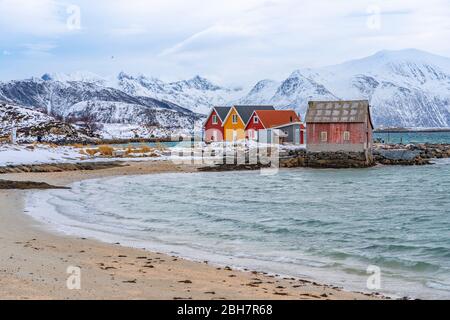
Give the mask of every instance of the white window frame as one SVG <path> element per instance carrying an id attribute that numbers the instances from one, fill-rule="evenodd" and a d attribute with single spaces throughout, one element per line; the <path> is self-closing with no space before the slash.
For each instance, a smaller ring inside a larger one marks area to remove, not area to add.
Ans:
<path id="1" fill-rule="evenodd" d="M 238 118 L 237 114 L 233 114 L 232 117 L 232 122 L 233 124 L 237 124 L 238 122 Z"/>
<path id="2" fill-rule="evenodd" d="M 212 124 L 218 124 L 218 116 L 217 115 L 213 115 L 212 118 Z"/>
<path id="3" fill-rule="evenodd" d="M 253 118 L 253 122 L 254 124 L 258 124 L 259 122 L 259 117 L 258 116 L 254 116 Z"/>
<path id="4" fill-rule="evenodd" d="M 351 135 L 350 131 L 344 131 L 343 133 L 343 137 L 344 141 L 350 141 L 351 137 Z"/>
<path id="5" fill-rule="evenodd" d="M 328 142 L 328 135 L 327 131 L 323 131 L 321 132 L 320 133 L 320 141 L 323 142 Z"/>

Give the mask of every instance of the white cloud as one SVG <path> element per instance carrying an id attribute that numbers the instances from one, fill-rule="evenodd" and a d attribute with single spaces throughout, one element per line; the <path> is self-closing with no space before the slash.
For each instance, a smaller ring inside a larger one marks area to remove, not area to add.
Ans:
<path id="1" fill-rule="evenodd" d="M 29 53 L 49 54 L 57 46 L 62 49 L 54 53 L 46 66 L 57 66 L 67 71 L 92 68 L 95 73 L 111 73 L 121 69 L 128 70 L 132 69 L 158 76 L 177 78 L 198 74 L 206 75 L 227 82 L 250 82 L 263 78 L 283 78 L 295 68 L 331 64 L 368 55 L 382 49 L 398 49 L 414 47 L 450 56 L 450 19 L 450 7 L 447 0 L 409 0 L 347 0 L 343 1 L 329 0 L 207 0 L 95 0 L 0 0 L 0 29 L 9 31 L 0 34 L 4 47 L 18 52 L 23 43 L 50 45 L 34 49 L 26 48 Z M 66 9 L 69 4 L 80 6 L 83 31 L 70 38 L 66 25 L 67 15 Z M 368 13 L 368 7 L 379 7 L 379 28 L 368 28 L 368 21 L 373 10 Z"/>
<path id="2" fill-rule="evenodd" d="M 29 56 L 36 57 L 50 56 L 51 54 L 50 52 L 58 46 L 52 43 L 29 43 L 27 44 L 23 44 L 22 46 L 24 49 L 22 53 Z"/>
<path id="3" fill-rule="evenodd" d="M 0 25 L 0 29 L 20 34 L 29 34 L 38 36 L 45 35 L 53 35 L 62 33 L 67 31 L 65 20 L 65 10 L 63 11 L 66 5 L 61 2 L 58 2 L 54 0 L 0 0 L 0 10 L 1 14 Z"/>

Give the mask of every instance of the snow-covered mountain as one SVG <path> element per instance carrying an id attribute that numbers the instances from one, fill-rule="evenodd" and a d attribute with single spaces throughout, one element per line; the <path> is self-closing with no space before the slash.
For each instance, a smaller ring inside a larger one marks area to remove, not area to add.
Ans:
<path id="1" fill-rule="evenodd" d="M 273 104 L 280 108 L 294 108 L 304 116 L 308 100 L 349 99 L 370 99 L 374 123 L 377 126 L 426 127 L 450 127 L 450 59 L 414 49 L 397 51 L 382 51 L 366 58 L 351 61 L 338 65 L 313 69 L 302 69 L 294 71 L 287 79 L 283 81 L 274 89 L 275 82 L 259 82 L 245 98 L 240 99 L 239 103 Z"/>
<path id="2" fill-rule="evenodd" d="M 244 94 L 240 88 L 227 88 L 216 85 L 204 78 L 197 76 L 191 79 L 167 83 L 155 78 L 147 77 L 143 75 L 134 76 L 121 72 L 117 78 L 117 87 L 128 94 L 135 96 L 142 96 L 155 98 L 164 101 L 170 101 L 186 108 L 194 112 L 202 114 L 207 114 L 212 106 L 224 105 L 240 97 Z"/>
<path id="3" fill-rule="evenodd" d="M 68 142 L 78 142 L 83 141 L 88 142 L 93 141 L 86 130 L 70 124 L 59 121 L 52 117 L 41 112 L 33 110 L 16 105 L 9 104 L 2 102 L 0 105 L 0 137 L 6 137 L 10 135 L 13 127 L 17 129 L 17 137 L 18 141 L 27 142 L 32 142 L 37 140 L 39 135 L 45 142 L 57 142 L 61 141 Z"/>
<path id="4" fill-rule="evenodd" d="M 181 129 L 192 130 L 196 121 L 201 120 L 201 116 L 189 110 L 167 101 L 161 101 L 153 98 L 135 95 L 130 95 L 118 89 L 106 86 L 104 81 L 94 76 L 86 77 L 84 73 L 73 76 L 58 76 L 46 74 L 41 78 L 36 78 L 0 83 L 0 100 L 28 107 L 62 119 L 76 121 L 76 119 L 88 118 L 92 121 L 104 123 L 135 124 L 159 127 L 167 129 Z"/>
<path id="5" fill-rule="evenodd" d="M 371 56 L 337 65 L 313 69 L 307 68 L 294 71 L 285 81 L 261 80 L 247 93 L 242 90 L 219 86 L 200 76 L 175 82 L 165 82 L 155 78 L 142 75 L 133 76 L 122 72 L 116 77 L 106 78 L 87 72 L 78 72 L 70 75 L 60 74 L 46 74 L 42 77 L 16 81 L 0 82 L 0 100 L 34 108 L 59 117 L 68 118 L 78 118 L 88 116 L 97 121 L 109 124 L 128 124 L 160 127 L 168 130 L 176 128 L 192 129 L 195 123 L 200 123 L 203 115 L 207 114 L 212 106 L 238 104 L 272 104 L 279 108 L 293 108 L 305 116 L 308 100 L 351 99 L 370 99 L 375 126 L 416 127 L 450 127 L 450 59 L 414 49 L 396 51 L 381 51 Z"/>

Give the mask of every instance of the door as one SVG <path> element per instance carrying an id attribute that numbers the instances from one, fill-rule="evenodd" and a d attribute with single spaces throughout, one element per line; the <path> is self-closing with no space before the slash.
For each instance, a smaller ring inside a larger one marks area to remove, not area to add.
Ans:
<path id="1" fill-rule="evenodd" d="M 296 128 L 295 131 L 294 139 L 294 143 L 295 145 L 299 145 L 300 143 L 300 128 Z"/>

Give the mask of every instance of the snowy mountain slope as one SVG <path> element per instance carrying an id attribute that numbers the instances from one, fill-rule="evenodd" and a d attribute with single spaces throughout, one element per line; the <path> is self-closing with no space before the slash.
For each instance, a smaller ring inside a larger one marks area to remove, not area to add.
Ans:
<path id="1" fill-rule="evenodd" d="M 381 51 L 372 56 L 338 65 L 314 69 L 303 69 L 293 72 L 289 78 L 282 82 L 276 93 L 272 95 L 273 89 L 263 89 L 259 96 L 271 97 L 266 99 L 255 99 L 254 102 L 273 104 L 281 108 L 290 107 L 294 108 L 304 116 L 308 100 L 349 99 L 370 99 L 373 117 L 376 126 L 433 127 L 450 127 L 450 59 L 414 49 L 396 51 Z M 252 92 L 258 85 L 247 96 L 240 100 L 246 103 L 252 103 Z"/>
<path id="2" fill-rule="evenodd" d="M 304 76 L 298 71 L 294 71 L 278 88 L 274 96 L 270 99 L 270 104 L 274 104 L 282 108 L 291 108 L 296 109 L 300 114 L 305 114 L 308 103 L 308 101 L 317 99 L 317 98 L 330 100 L 337 99 L 337 97 L 321 84 L 313 80 Z"/>
<path id="3" fill-rule="evenodd" d="M 148 97 L 132 96 L 118 89 L 103 86 L 100 81 L 84 78 L 84 81 L 75 81 L 73 77 L 65 78 L 65 81 L 54 80 L 52 75 L 45 75 L 42 79 L 34 78 L 25 80 L 0 83 L 0 94 L 8 101 L 29 107 L 61 118 L 72 118 L 89 117 L 93 121 L 108 123 L 128 123 L 157 126 L 169 129 L 183 127 L 192 129 L 195 123 L 201 116 L 170 102 L 161 101 Z"/>
<path id="4" fill-rule="evenodd" d="M 280 82 L 268 79 L 266 79 L 258 82 L 248 94 L 248 95 L 243 98 L 239 99 L 239 104 L 247 105 L 252 104 L 264 104 L 268 101 L 274 96 L 278 89 L 281 83 Z"/>
<path id="5" fill-rule="evenodd" d="M 188 125 L 190 129 L 202 117 L 197 113 L 206 114 L 213 105 L 247 104 L 272 104 L 279 108 L 294 108 L 304 116 L 308 100 L 351 99 L 370 99 L 375 126 L 429 127 L 450 127 L 450 59 L 414 49 L 397 51 L 381 51 L 371 56 L 337 65 L 319 68 L 306 68 L 294 71 L 285 81 L 261 80 L 245 95 L 244 90 L 221 87 L 199 76 L 190 79 L 170 83 L 142 75 L 134 76 L 122 72 L 116 77 L 106 78 L 87 72 L 78 72 L 70 75 L 60 74 L 47 74 L 40 78 L 0 83 L 0 99 L 8 102 L 26 106 L 58 116 L 67 117 L 89 116 L 104 123 L 155 125 L 169 129 Z"/>
<path id="6" fill-rule="evenodd" d="M 180 113 L 174 110 L 169 110 L 162 108 L 154 107 L 150 107 L 134 104 L 121 102 L 99 101 L 83 101 L 73 105 L 64 112 L 65 118 L 80 118 L 91 117 L 93 121 L 104 123 L 129 124 L 139 124 L 147 126 L 158 126 L 166 128 L 193 128 L 193 122 L 197 117 L 184 116 Z"/>
<path id="7" fill-rule="evenodd" d="M 52 117 L 40 112 L 19 106 L 0 102 L 0 137 L 6 137 L 10 135 L 13 127 L 17 129 L 17 137 L 18 141 L 27 142 L 36 141 L 39 135 L 42 139 L 42 141 L 53 142 L 66 141 L 64 142 L 78 141 L 91 141 L 92 139 L 88 137 L 85 131 L 72 125 L 58 121 Z"/>
<path id="8" fill-rule="evenodd" d="M 221 87 L 214 84 L 204 78 L 197 76 L 191 79 L 175 82 L 167 83 L 155 78 L 151 78 L 141 75 L 135 77 L 122 72 L 117 76 L 118 82 L 117 87 L 123 91 L 133 96 L 141 96 L 150 97 L 165 101 L 169 101 L 197 113 L 203 114 L 207 114 L 212 106 L 219 105 L 225 105 L 230 101 L 235 100 L 243 95 L 242 89 L 233 89 Z"/>

